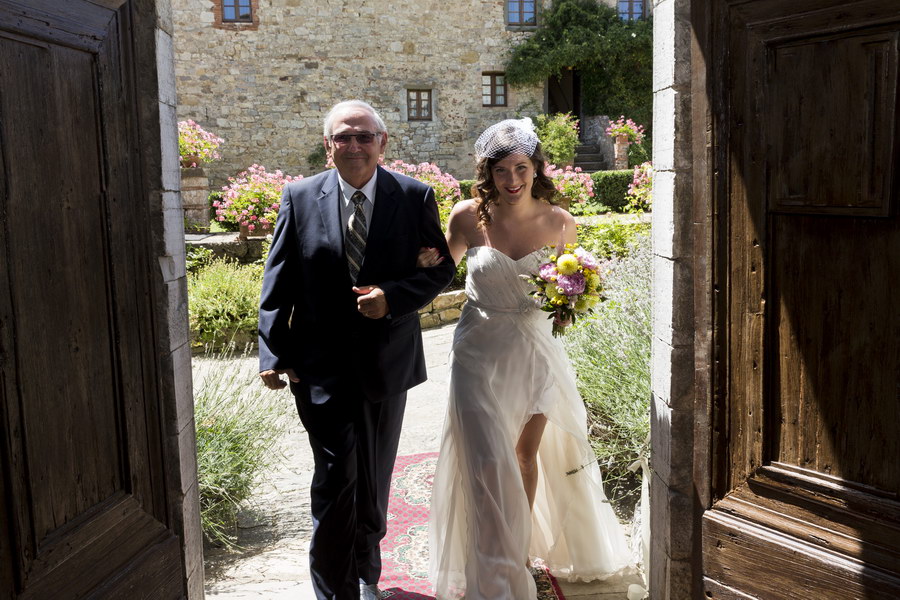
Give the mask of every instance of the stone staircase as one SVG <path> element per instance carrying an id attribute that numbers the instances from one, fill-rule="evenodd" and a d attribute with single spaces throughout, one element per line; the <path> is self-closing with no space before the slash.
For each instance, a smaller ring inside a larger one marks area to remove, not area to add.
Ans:
<path id="1" fill-rule="evenodd" d="M 576 153 L 574 161 L 574 166 L 579 167 L 585 172 L 593 172 L 612 168 L 607 162 L 606 158 L 597 144 L 581 144 L 576 147 Z"/>

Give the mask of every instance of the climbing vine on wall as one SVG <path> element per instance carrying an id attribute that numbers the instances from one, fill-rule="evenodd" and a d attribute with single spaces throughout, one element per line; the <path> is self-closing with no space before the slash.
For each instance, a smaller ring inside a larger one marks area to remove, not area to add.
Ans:
<path id="1" fill-rule="evenodd" d="M 635 121 L 649 127 L 652 113 L 652 22 L 648 19 L 628 22 L 620 19 L 615 9 L 598 3 L 594 0 L 559 0 L 542 13 L 540 24 L 532 36 L 511 50 L 506 68 L 507 80 L 512 85 L 530 85 L 539 84 L 569 68 L 576 69 L 581 76 L 583 109 L 586 114 L 615 116 L 626 115 Z"/>

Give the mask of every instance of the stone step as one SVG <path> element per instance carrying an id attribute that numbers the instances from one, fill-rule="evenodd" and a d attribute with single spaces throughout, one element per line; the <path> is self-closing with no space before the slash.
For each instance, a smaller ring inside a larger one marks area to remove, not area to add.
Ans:
<path id="1" fill-rule="evenodd" d="M 575 162 L 595 162 L 599 161 L 602 162 L 604 159 L 604 155 L 601 153 L 578 153 L 575 158 Z"/>

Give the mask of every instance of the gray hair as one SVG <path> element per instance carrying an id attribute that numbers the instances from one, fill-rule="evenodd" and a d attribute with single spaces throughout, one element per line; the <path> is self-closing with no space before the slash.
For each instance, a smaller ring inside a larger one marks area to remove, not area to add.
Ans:
<path id="1" fill-rule="evenodd" d="M 361 100 L 350 100 L 340 102 L 333 106 L 324 119 L 323 135 L 327 138 L 331 136 L 335 115 L 344 110 L 353 108 L 356 109 L 361 109 L 369 113 L 376 123 L 376 131 L 372 133 L 387 133 L 387 129 L 383 120 L 371 105 Z"/>

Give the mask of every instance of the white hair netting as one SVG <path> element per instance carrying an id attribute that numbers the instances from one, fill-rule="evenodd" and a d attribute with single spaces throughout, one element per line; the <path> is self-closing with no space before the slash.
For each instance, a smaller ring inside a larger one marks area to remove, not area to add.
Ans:
<path id="1" fill-rule="evenodd" d="M 474 146 L 476 158 L 501 158 L 513 154 L 522 154 L 528 157 L 532 156 L 539 141 L 535 132 L 535 128 L 530 118 L 509 119 L 496 123 L 485 130 L 476 141 Z"/>

